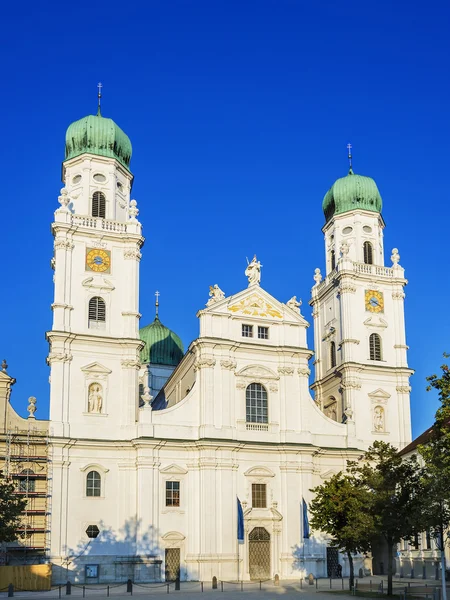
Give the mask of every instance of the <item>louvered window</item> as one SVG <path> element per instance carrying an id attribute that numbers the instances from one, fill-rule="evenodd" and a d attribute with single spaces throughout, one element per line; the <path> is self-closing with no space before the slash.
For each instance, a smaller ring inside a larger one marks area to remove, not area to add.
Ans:
<path id="1" fill-rule="evenodd" d="M 371 243 L 367 241 L 365 241 L 363 247 L 364 259 L 364 263 L 367 264 L 373 264 L 373 247 Z"/>
<path id="2" fill-rule="evenodd" d="M 330 367 L 333 368 L 336 366 L 336 346 L 334 341 L 333 340 L 330 344 Z"/>
<path id="3" fill-rule="evenodd" d="M 93 195 L 92 200 L 92 217 L 101 217 L 105 218 L 106 214 L 106 200 L 105 195 L 101 192 L 96 191 Z"/>
<path id="4" fill-rule="evenodd" d="M 106 320 L 106 309 L 104 300 L 100 297 L 92 297 L 89 302 L 89 328 L 103 328 Z"/>
<path id="5" fill-rule="evenodd" d="M 369 342 L 370 360 L 375 360 L 380 361 L 382 360 L 382 356 L 381 339 L 379 335 L 374 333 L 369 336 Z"/>

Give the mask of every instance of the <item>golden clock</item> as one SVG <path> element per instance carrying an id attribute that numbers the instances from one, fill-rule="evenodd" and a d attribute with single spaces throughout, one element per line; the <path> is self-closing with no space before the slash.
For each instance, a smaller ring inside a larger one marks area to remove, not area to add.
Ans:
<path id="1" fill-rule="evenodd" d="M 101 249 L 87 248 L 86 251 L 86 270 L 97 272 L 104 272 L 109 273 L 111 265 L 111 255 L 109 251 Z"/>
<path id="2" fill-rule="evenodd" d="M 384 311 L 384 300 L 383 293 L 375 290 L 367 290 L 365 293 L 365 306 L 366 310 L 371 311 L 369 312 L 379 313 Z"/>

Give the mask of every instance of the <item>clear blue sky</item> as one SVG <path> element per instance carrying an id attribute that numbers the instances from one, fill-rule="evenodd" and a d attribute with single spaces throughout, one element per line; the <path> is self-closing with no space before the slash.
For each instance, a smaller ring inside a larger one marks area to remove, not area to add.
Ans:
<path id="1" fill-rule="evenodd" d="M 355 172 L 375 177 L 384 201 L 386 260 L 397 245 L 408 280 L 406 312 L 410 367 L 414 368 L 412 407 L 414 436 L 431 424 L 437 403 L 433 394 L 425 392 L 425 376 L 439 369 L 442 352 L 450 349 L 448 256 L 449 76 L 449 4 L 443 1 L 309 2 L 298 0 L 150 0 L 143 2 L 26 2 L 4 4 L 2 18 L 2 232 L 0 243 L 2 262 L 2 292 L 0 296 L 0 358 L 7 358 L 10 374 L 17 378 L 12 403 L 24 415 L 29 395 L 38 397 L 38 417 L 48 417 L 49 371 L 44 360 L 49 350 L 43 334 L 51 327 L 52 278 L 50 225 L 59 194 L 65 130 L 71 122 L 96 110 L 96 82 L 104 83 L 103 114 L 114 119 L 129 135 L 133 144 L 134 196 L 138 202 L 146 239 L 141 266 L 141 325 L 153 320 L 154 290 L 161 291 L 161 320 L 181 336 L 186 346 L 199 334 L 195 312 L 207 302 L 209 285 L 216 283 L 229 295 L 245 287 L 245 258 L 256 252 L 264 265 L 261 285 L 283 302 L 295 294 L 303 299 L 303 314 L 312 322 L 308 302 L 314 267 L 324 267 L 321 201 L 331 183 L 347 173 L 346 143 L 353 143 Z"/>

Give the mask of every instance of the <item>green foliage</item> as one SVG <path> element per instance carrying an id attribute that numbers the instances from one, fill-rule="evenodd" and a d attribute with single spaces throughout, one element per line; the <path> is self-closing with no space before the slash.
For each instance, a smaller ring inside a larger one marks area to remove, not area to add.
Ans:
<path id="1" fill-rule="evenodd" d="M 15 490 L 14 485 L 6 480 L 0 471 L 0 543 L 14 541 L 17 537 L 16 530 L 20 522 L 21 513 L 24 509 L 26 504 L 26 500 L 15 495 Z"/>

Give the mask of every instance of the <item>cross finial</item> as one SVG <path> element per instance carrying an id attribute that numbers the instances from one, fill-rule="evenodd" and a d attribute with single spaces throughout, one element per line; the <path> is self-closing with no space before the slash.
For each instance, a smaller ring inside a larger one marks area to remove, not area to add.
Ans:
<path id="1" fill-rule="evenodd" d="M 350 172 L 352 172 L 352 146 L 349 142 L 347 145 L 348 155 L 349 164 L 350 168 Z"/>
<path id="2" fill-rule="evenodd" d="M 101 91 L 103 86 L 101 82 L 99 82 L 97 86 L 98 90 L 98 108 L 97 115 L 100 116 L 101 116 L 101 99 L 102 95 Z"/>
<path id="3" fill-rule="evenodd" d="M 159 299 L 160 293 L 161 292 L 157 291 L 155 293 L 156 302 L 155 300 L 156 317 L 159 318 Z"/>

